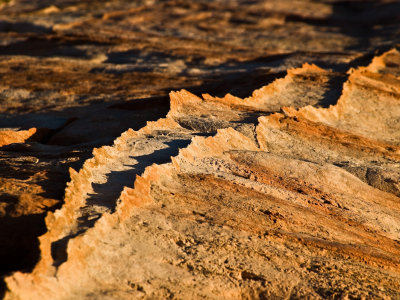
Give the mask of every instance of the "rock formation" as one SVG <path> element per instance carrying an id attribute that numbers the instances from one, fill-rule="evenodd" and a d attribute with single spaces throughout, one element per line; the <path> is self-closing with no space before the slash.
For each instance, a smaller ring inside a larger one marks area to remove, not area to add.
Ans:
<path id="1" fill-rule="evenodd" d="M 138 131 L 128 130 L 115 140 L 114 145 L 97 148 L 79 172 L 71 171 L 71 180 L 66 190 L 64 207 L 46 217 L 47 233 L 40 237 L 41 259 L 31 274 L 16 273 L 6 279 L 9 290 L 5 299 L 79 299 L 175 298 L 333 298 L 337 297 L 396 298 L 400 296 L 400 260 L 399 135 L 399 70 L 400 52 L 392 50 L 375 59 L 369 66 L 351 70 L 338 103 L 327 108 L 311 106 L 318 103 L 324 84 L 336 75 L 307 64 L 300 69 L 290 70 L 286 76 L 254 92 L 252 97 L 242 99 L 228 95 L 222 98 L 206 95 L 200 98 L 184 90 L 170 93 L 171 109 L 166 118 L 151 122 Z M 296 83 L 296 90 L 288 88 L 300 73 L 303 77 L 304 83 Z M 281 104 L 288 105 L 279 113 L 268 113 Z M 304 107 L 296 109 L 300 97 Z M 282 99 L 282 104 L 267 100 Z M 126 187 L 131 182 L 135 182 L 133 188 Z"/>
<path id="2" fill-rule="evenodd" d="M 165 299 L 275 299 L 287 298 L 336 299 L 400 299 L 400 87 L 399 18 L 397 1 L 192 1 L 35 1 L 13 0 L 0 3 L 0 128 L 0 275 L 5 277 L 4 299 Z"/>

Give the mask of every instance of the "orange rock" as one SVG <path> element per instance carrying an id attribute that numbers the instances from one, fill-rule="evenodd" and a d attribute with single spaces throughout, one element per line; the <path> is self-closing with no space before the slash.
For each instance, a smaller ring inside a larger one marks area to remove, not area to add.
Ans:
<path id="1" fill-rule="evenodd" d="M 37 128 L 32 128 L 28 130 L 13 131 L 15 130 L 6 130 L 0 131 L 0 147 L 14 143 L 22 143 L 29 139 L 30 138 L 37 132 Z"/>

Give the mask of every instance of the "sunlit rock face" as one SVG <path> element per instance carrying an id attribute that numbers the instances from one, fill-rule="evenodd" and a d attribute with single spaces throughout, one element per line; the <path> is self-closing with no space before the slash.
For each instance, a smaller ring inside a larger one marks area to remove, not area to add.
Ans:
<path id="1" fill-rule="evenodd" d="M 253 96 L 243 99 L 229 95 L 222 98 L 206 95 L 198 97 L 185 90 L 170 93 L 171 108 L 166 118 L 148 124 L 138 131 L 128 130 L 115 140 L 113 145 L 95 149 L 92 156 L 78 172 L 71 169 L 71 180 L 67 185 L 63 207 L 46 216 L 47 233 L 40 237 L 41 258 L 31 274 L 16 272 L 5 279 L 9 289 L 5 299 L 81 299 L 181 298 L 316 298 L 337 297 L 396 298 L 400 296 L 399 252 L 400 230 L 399 165 L 400 153 L 399 126 L 400 106 L 398 89 L 400 78 L 392 68 L 400 58 L 398 50 L 392 50 L 373 60 L 370 65 L 351 70 L 337 103 L 327 108 L 314 106 L 322 99 L 316 83 L 323 84 L 336 75 L 311 65 L 289 71 L 287 76 L 253 92 Z M 269 113 L 276 104 L 270 98 L 283 100 L 282 113 Z M 311 104 L 296 110 L 299 97 Z M 303 77 L 294 90 L 290 88 L 300 73 Z"/>
<path id="2" fill-rule="evenodd" d="M 5 283 L 0 289 L 6 299 L 198 299 L 364 298 L 369 299 L 400 298 L 400 183 L 400 54 L 397 49 L 400 38 L 399 4 L 395 1 L 78 1 L 12 1 L 0 2 L 0 273 Z"/>

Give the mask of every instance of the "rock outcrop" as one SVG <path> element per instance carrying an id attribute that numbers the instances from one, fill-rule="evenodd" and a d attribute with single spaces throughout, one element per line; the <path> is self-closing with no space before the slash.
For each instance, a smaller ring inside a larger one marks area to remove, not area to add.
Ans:
<path id="1" fill-rule="evenodd" d="M 0 2 L 0 296 L 12 299 L 139 298 L 252 298 L 296 297 L 327 298 L 398 298 L 398 258 L 399 136 L 399 82 L 400 4 L 393 0 L 366 1 L 220 0 L 172 0 L 38 1 L 12 0 Z"/>
<path id="2" fill-rule="evenodd" d="M 337 103 L 328 107 L 318 106 L 326 100 L 327 82 L 338 75 L 310 65 L 288 71 L 288 75 L 254 92 L 252 97 L 244 99 L 228 95 L 220 99 L 207 94 L 200 98 L 184 90 L 170 93 L 171 108 L 166 118 L 151 122 L 138 131 L 128 130 L 115 140 L 114 145 L 97 148 L 78 173 L 71 169 L 71 180 L 66 190 L 64 207 L 46 216 L 47 233 L 40 237 L 41 259 L 31 274 L 16 273 L 6 279 L 8 289 L 5 299 L 71 299 L 194 298 L 230 299 L 249 298 L 398 298 L 400 287 L 400 263 L 399 132 L 400 105 L 398 88 L 400 84 L 399 51 L 392 50 L 373 60 L 370 65 L 351 70 Z M 272 113 L 276 107 L 283 107 L 281 113 Z"/>

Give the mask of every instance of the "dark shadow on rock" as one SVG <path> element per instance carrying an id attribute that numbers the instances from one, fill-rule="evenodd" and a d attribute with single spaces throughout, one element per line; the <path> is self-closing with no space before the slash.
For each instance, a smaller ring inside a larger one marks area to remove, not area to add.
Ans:
<path id="1" fill-rule="evenodd" d="M 341 1 L 334 1 L 332 4 L 333 12 L 330 18 L 331 22 L 341 30 L 339 31 L 348 36 L 353 37 L 359 41 L 354 45 L 348 47 L 347 50 L 365 51 L 371 46 L 371 42 L 374 37 L 394 36 L 390 33 L 390 29 L 386 26 L 384 31 L 377 29 L 377 25 L 394 24 L 400 25 L 400 3 L 396 2 L 386 3 L 379 3 L 376 1 L 358 1 L 345 0 Z M 392 30 L 397 30 L 398 26 L 394 26 Z M 376 44 L 374 48 L 378 47 L 380 45 Z M 396 40 L 400 42 L 400 38 Z M 394 43 L 393 39 L 389 39 Z"/>
<path id="2" fill-rule="evenodd" d="M 255 89 L 258 89 L 270 83 L 276 79 L 286 76 L 286 72 L 277 72 L 279 73 L 272 72 L 267 69 L 259 69 L 249 72 L 245 71 L 233 72 L 221 76 L 220 74 L 211 76 L 204 79 L 201 85 L 193 86 L 183 86 L 179 89 L 185 89 L 192 93 L 198 95 L 200 98 L 203 93 L 207 93 L 213 96 L 222 97 L 229 93 L 235 96 L 243 98 L 250 96 Z"/>
<path id="3" fill-rule="evenodd" d="M 128 64 L 137 63 L 141 61 L 145 61 L 146 63 L 151 65 L 154 64 L 158 64 L 168 62 L 172 60 L 180 59 L 184 59 L 183 55 L 182 57 L 177 56 L 172 56 L 162 52 L 146 52 L 134 49 L 132 50 L 116 52 L 112 52 L 107 55 L 106 63 L 117 64 Z"/>
<path id="4" fill-rule="evenodd" d="M 135 111 L 139 111 L 149 109 L 156 109 L 160 110 L 160 113 L 167 114 L 169 110 L 169 104 L 170 104 L 168 96 L 155 96 L 157 97 L 142 98 L 131 100 L 115 103 L 111 104 L 108 108 L 114 109 L 131 110 Z"/>
<path id="5" fill-rule="evenodd" d="M 6 32 L 27 33 L 33 33 L 40 34 L 51 33 L 53 29 L 44 26 L 28 22 L 11 22 L 3 20 L 1 20 L 0 23 L 0 32 Z"/>
<path id="6" fill-rule="evenodd" d="M 15 271 L 31 272 L 40 258 L 40 254 L 38 237 L 47 231 L 44 220 L 46 213 L 25 215 L 17 217 L 9 217 L 15 213 L 19 200 L 18 196 L 14 195 L 2 194 L 0 197 L 0 202 L 7 205 L 5 210 L 6 216 L 0 217 L 0 299 L 6 288 L 3 277 Z M 68 171 L 68 167 L 78 164 L 87 159 L 90 153 L 82 154 L 81 152 L 79 161 L 74 161 L 74 163 L 54 166 L 47 171 L 47 177 L 42 180 L 31 183 L 41 187 L 43 192 L 37 195 L 45 198 L 59 200 L 54 206 L 40 210 L 53 211 L 61 207 L 66 183 L 69 179 Z M 22 161 L 20 166 L 13 165 L 18 171 L 11 172 L 7 160 L 3 160 L 0 164 L 0 173 L 3 178 L 28 181 L 30 177 L 42 170 L 35 163 L 31 162 L 27 163 Z M 39 154 L 37 153 L 29 153 L 24 152 L 21 156 L 26 155 Z M 17 153 L 12 155 L 19 155 Z M 38 157 L 43 158 L 39 155 Z"/>
<path id="7" fill-rule="evenodd" d="M 39 243 L 37 237 L 45 233 L 46 229 L 44 221 L 44 214 L 22 216 L 14 218 L 10 217 L 1 217 L 0 220 L 0 246 L 0 296 L 5 293 L 6 286 L 3 279 L 4 277 L 14 271 L 31 272 L 38 261 L 40 256 Z"/>
<path id="8" fill-rule="evenodd" d="M 69 235 L 51 244 L 51 254 L 53 261 L 53 266 L 57 267 L 59 266 L 66 261 L 68 257 L 67 250 L 69 240 L 77 236 L 83 232 L 84 231 L 79 231 L 75 234 Z"/>
<path id="9" fill-rule="evenodd" d="M 116 201 L 119 197 L 121 192 L 125 186 L 129 187 L 133 187 L 136 175 L 140 175 L 144 172 L 145 168 L 153 164 L 162 164 L 170 162 L 172 157 L 178 155 L 179 149 L 187 147 L 191 141 L 190 139 L 179 139 L 173 141 L 165 142 L 164 144 L 168 145 L 168 148 L 157 150 L 150 154 L 141 156 L 136 156 L 130 157 L 137 160 L 137 164 L 129 166 L 132 169 L 121 171 L 113 171 L 107 175 L 107 182 L 104 184 L 91 184 L 95 193 L 90 194 L 86 202 L 90 206 L 102 206 L 107 208 L 113 212 L 115 211 Z"/>
<path id="10" fill-rule="evenodd" d="M 69 57 L 90 58 L 90 55 L 85 51 L 77 47 L 78 46 L 97 44 L 97 42 L 63 38 L 51 35 L 44 35 L 42 36 L 38 35 L 36 36 L 30 37 L 25 40 L 17 42 L 4 46 L 0 46 L 0 55 L 25 55 L 35 57 Z"/>
<path id="11" fill-rule="evenodd" d="M 112 212 L 115 212 L 116 204 L 121 192 L 125 186 L 129 187 L 133 187 L 136 175 L 140 175 L 144 172 L 145 168 L 155 163 L 161 164 L 170 162 L 170 158 L 179 154 L 179 149 L 187 147 L 191 141 L 190 139 L 179 139 L 177 140 L 165 142 L 168 148 L 157 150 L 150 154 L 146 155 L 131 157 L 138 161 L 136 165 L 127 166 L 132 169 L 121 171 L 113 171 L 107 174 L 107 182 L 103 184 L 91 184 L 95 193 L 89 194 L 86 201 L 87 205 L 83 209 L 89 209 L 78 219 L 79 225 L 77 232 L 52 243 L 51 248 L 51 252 L 54 262 L 54 266 L 59 266 L 68 259 L 67 248 L 69 240 L 83 233 L 89 228 L 93 227 L 97 220 L 101 217 L 101 213 L 94 210 L 92 206 L 101 206 Z"/>
<path id="12" fill-rule="evenodd" d="M 254 111 L 253 111 L 251 112 L 247 112 L 243 114 L 243 119 L 242 119 L 239 121 L 234 121 L 231 123 L 244 124 L 251 124 L 258 125 L 258 118 L 263 116 L 267 116 L 275 112 Z"/>
<path id="13" fill-rule="evenodd" d="M 328 83 L 328 88 L 323 95 L 323 98 L 315 105 L 319 107 L 327 108 L 332 105 L 336 105 L 338 101 L 342 94 L 343 88 L 344 83 L 348 80 L 348 76 L 339 76 L 331 79 Z"/>

